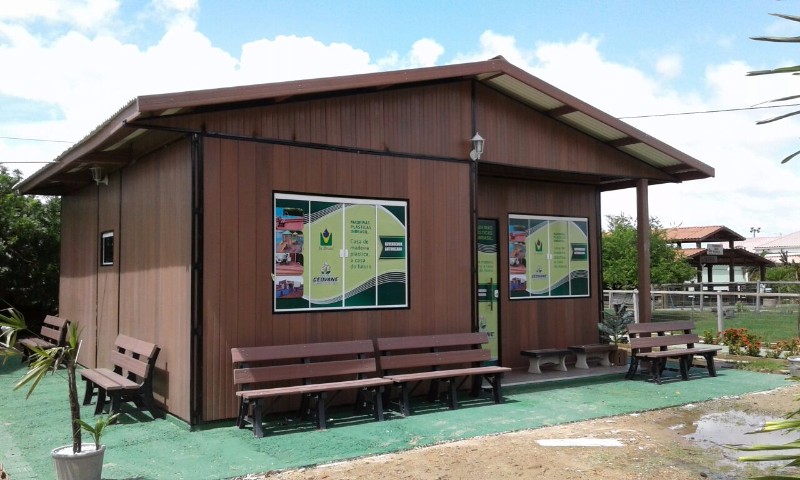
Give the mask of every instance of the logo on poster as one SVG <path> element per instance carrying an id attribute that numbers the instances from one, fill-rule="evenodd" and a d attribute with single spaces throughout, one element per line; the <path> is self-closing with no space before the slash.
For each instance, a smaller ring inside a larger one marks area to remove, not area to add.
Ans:
<path id="1" fill-rule="evenodd" d="M 543 245 L 540 239 L 537 239 L 537 240 L 534 246 L 535 250 L 535 252 L 543 252 Z"/>
<path id="2" fill-rule="evenodd" d="M 535 270 L 533 274 L 532 272 L 531 278 L 534 279 L 546 279 L 547 275 L 544 271 L 542 266 L 541 265 L 537 265 Z"/>
<path id="3" fill-rule="evenodd" d="M 320 269 L 320 275 L 313 277 L 312 282 L 315 284 L 328 284 L 337 283 L 340 277 L 331 275 L 331 266 L 326 260 L 322 265 Z"/>
<path id="4" fill-rule="evenodd" d="M 326 228 L 323 232 L 320 233 L 320 247 L 333 247 L 333 233 Z"/>

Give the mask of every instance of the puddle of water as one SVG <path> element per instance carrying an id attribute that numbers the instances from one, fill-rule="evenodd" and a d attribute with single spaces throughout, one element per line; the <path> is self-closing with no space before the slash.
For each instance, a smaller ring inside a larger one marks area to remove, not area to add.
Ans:
<path id="1" fill-rule="evenodd" d="M 779 418 L 731 410 L 727 412 L 714 413 L 705 415 L 692 423 L 689 429 L 694 431 L 683 436 L 704 448 L 713 447 L 718 447 L 722 452 L 724 459 L 723 463 L 730 466 L 742 467 L 746 464 L 760 468 L 765 468 L 785 465 L 789 461 L 773 462 L 740 462 L 738 458 L 745 455 L 794 454 L 800 454 L 800 450 L 788 450 L 768 452 L 744 452 L 728 447 L 728 445 L 740 445 L 744 446 L 761 445 L 778 445 L 790 442 L 798 437 L 798 432 L 779 431 L 749 434 L 760 429 L 768 421 L 782 420 Z"/>

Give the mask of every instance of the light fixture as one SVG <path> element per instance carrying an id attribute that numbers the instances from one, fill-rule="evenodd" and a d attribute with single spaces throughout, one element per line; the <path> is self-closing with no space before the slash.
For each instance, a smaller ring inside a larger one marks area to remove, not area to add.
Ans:
<path id="1" fill-rule="evenodd" d="M 483 138 L 477 132 L 471 140 L 473 144 L 473 149 L 470 153 L 470 158 L 474 161 L 479 160 L 484 150 L 485 139 Z"/>
<path id="2" fill-rule="evenodd" d="M 102 168 L 98 166 L 94 166 L 89 168 L 90 172 L 91 172 L 92 178 L 98 186 L 101 184 L 108 185 L 108 175 L 103 176 Z"/>

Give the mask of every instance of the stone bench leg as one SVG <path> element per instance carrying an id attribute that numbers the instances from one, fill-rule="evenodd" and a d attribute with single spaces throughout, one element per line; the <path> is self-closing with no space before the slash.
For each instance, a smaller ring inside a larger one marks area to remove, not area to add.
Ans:
<path id="1" fill-rule="evenodd" d="M 555 365 L 554 369 L 561 371 L 568 371 L 565 363 L 566 355 L 561 355 L 547 355 L 539 357 L 531 357 L 529 360 L 529 368 L 528 373 L 542 374 L 541 373 L 540 365 L 551 363 Z"/>

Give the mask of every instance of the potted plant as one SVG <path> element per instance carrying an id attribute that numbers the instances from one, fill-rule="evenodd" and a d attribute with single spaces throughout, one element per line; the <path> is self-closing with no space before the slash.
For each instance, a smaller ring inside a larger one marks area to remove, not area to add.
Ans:
<path id="1" fill-rule="evenodd" d="M 634 322 L 635 319 L 633 311 L 628 311 L 626 305 L 622 304 L 613 304 L 613 313 L 606 311 L 602 311 L 602 319 L 598 325 L 600 332 L 601 341 L 613 344 L 618 347 L 620 343 L 627 343 L 627 325 Z M 627 361 L 627 351 L 618 348 L 616 352 L 615 365 L 624 365 Z"/>
<path id="2" fill-rule="evenodd" d="M 68 397 L 71 418 L 72 444 L 54 449 L 52 455 L 58 480 L 80 480 L 100 479 L 105 448 L 100 442 L 104 429 L 116 420 L 116 415 L 100 418 L 94 426 L 82 421 L 80 417 L 80 406 L 77 389 L 76 378 L 77 355 L 79 350 L 79 331 L 76 325 L 71 323 L 68 328 L 66 345 L 44 349 L 34 347 L 25 375 L 14 386 L 15 391 L 27 385 L 28 389 L 26 399 L 32 394 L 39 383 L 46 375 L 56 373 L 60 366 L 65 367 L 68 386 Z M 22 355 L 15 347 L 17 333 L 27 329 L 24 317 L 13 308 L 7 308 L 0 315 L 0 327 L 7 327 L 1 335 L 6 338 L 1 352 L 5 362 L 8 357 Z M 86 430 L 94 438 L 94 443 L 82 443 L 82 430 Z"/>

